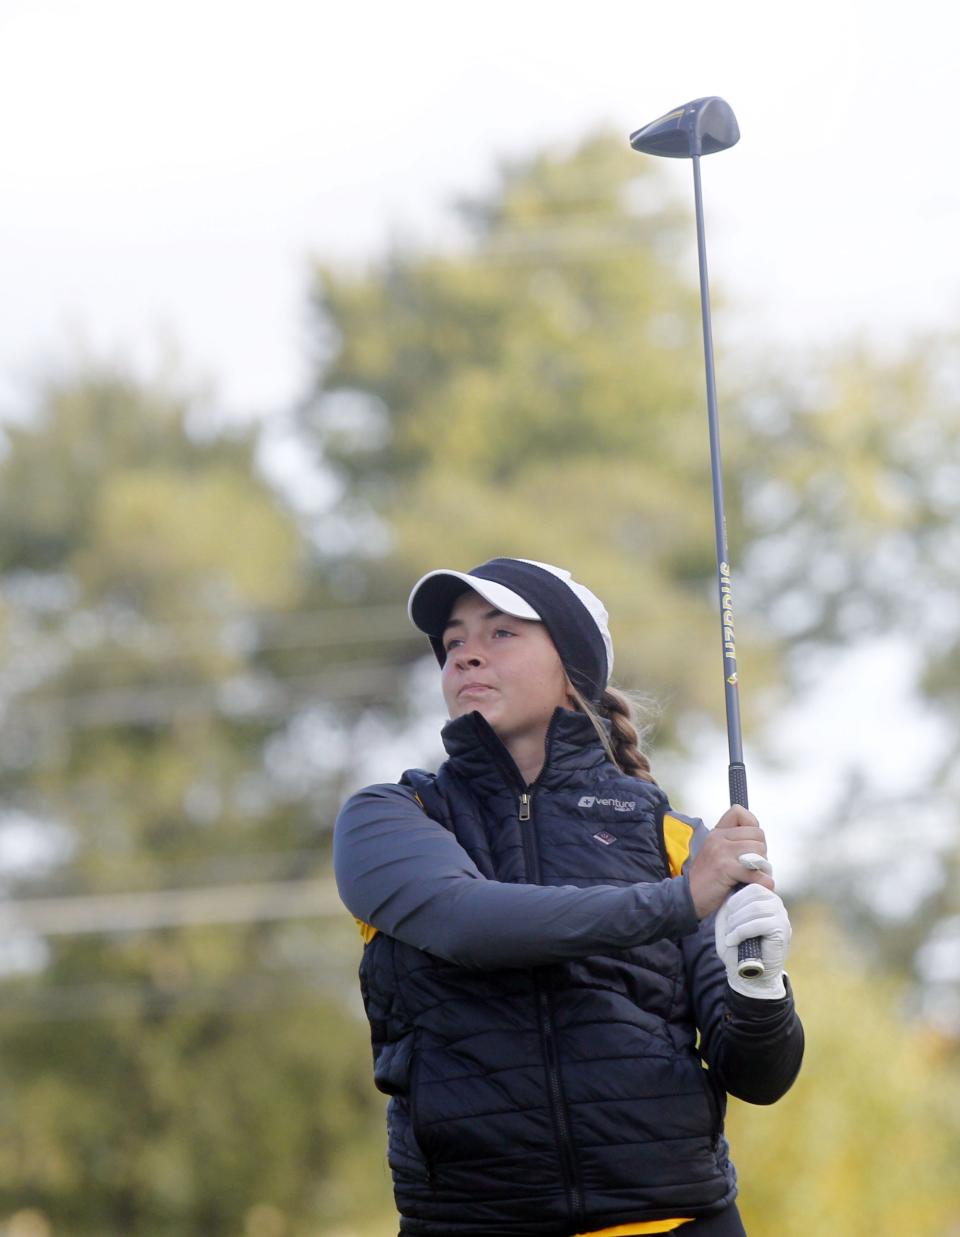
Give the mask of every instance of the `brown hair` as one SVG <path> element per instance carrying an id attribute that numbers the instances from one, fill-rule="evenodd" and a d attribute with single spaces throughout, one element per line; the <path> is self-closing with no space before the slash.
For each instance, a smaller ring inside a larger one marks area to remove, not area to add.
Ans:
<path id="1" fill-rule="evenodd" d="M 655 783 L 648 759 L 640 749 L 641 737 L 636 709 L 631 698 L 618 690 L 610 687 L 605 688 L 597 705 L 592 705 L 568 680 L 569 696 L 573 708 L 585 714 L 592 723 L 609 757 L 624 773 L 644 781 Z M 610 723 L 609 735 L 603 723 L 603 719 Z"/>

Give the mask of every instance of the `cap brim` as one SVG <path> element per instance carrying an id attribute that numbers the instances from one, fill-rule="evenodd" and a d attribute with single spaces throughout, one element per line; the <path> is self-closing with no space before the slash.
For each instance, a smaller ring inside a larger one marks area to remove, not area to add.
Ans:
<path id="1" fill-rule="evenodd" d="M 540 616 L 527 601 L 504 585 L 462 572 L 439 568 L 423 576 L 412 589 L 408 603 L 408 614 L 413 624 L 430 637 L 439 638 L 443 632 L 456 599 L 467 589 L 475 591 L 497 609 L 512 616 L 533 621 L 541 621 Z"/>

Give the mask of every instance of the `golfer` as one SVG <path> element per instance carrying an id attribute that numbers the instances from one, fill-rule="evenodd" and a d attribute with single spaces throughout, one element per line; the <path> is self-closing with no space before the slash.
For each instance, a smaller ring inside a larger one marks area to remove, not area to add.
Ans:
<path id="1" fill-rule="evenodd" d="M 800 1069 L 804 1038 L 784 969 L 791 927 L 774 885 L 763 833 L 749 811 L 733 806 L 712 829 L 673 810 L 641 753 L 626 699 L 607 685 L 614 659 L 605 610 L 598 598 L 557 566 L 499 557 L 469 571 L 433 570 L 414 586 L 408 610 L 436 652 L 449 719 L 441 734 L 448 757 L 436 774 L 411 769 L 395 784 L 370 786 L 349 799 L 336 822 L 335 863 L 339 891 L 365 937 L 360 982 L 372 1033 L 375 1083 L 388 1101 L 388 1152 L 402 1233 L 436 1237 L 611 1237 L 679 1231 L 683 1237 L 727 1237 L 745 1233 L 735 1205 L 736 1179 L 723 1132 L 726 1093 L 763 1105 L 784 1095 Z M 737 974 L 737 943 L 761 937 L 765 974 L 748 980 Z"/>

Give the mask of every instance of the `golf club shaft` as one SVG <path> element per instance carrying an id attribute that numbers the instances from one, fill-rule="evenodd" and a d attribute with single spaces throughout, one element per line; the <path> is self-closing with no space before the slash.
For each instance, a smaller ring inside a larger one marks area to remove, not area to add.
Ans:
<path id="1" fill-rule="evenodd" d="M 699 154 L 692 156 L 703 334 L 717 565 L 723 654 L 726 721 L 729 755 L 729 778 L 730 804 L 748 807 L 747 779 L 743 760 L 732 587 L 726 527 L 715 378 Z M 763 974 L 761 943 L 757 937 L 741 942 L 738 951 L 738 971 L 745 978 Z"/>

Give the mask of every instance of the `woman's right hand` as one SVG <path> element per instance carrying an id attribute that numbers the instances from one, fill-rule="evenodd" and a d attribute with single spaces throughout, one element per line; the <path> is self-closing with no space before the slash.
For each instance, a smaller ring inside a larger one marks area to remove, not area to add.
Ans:
<path id="1" fill-rule="evenodd" d="M 724 814 L 707 836 L 687 871 L 691 893 L 698 918 L 702 919 L 718 909 L 732 889 L 739 885 L 754 883 L 772 890 L 776 887 L 771 875 L 759 869 L 750 870 L 740 862 L 740 855 L 755 855 L 766 856 L 766 843 L 764 834 L 755 816 L 745 808 L 735 804 Z"/>

